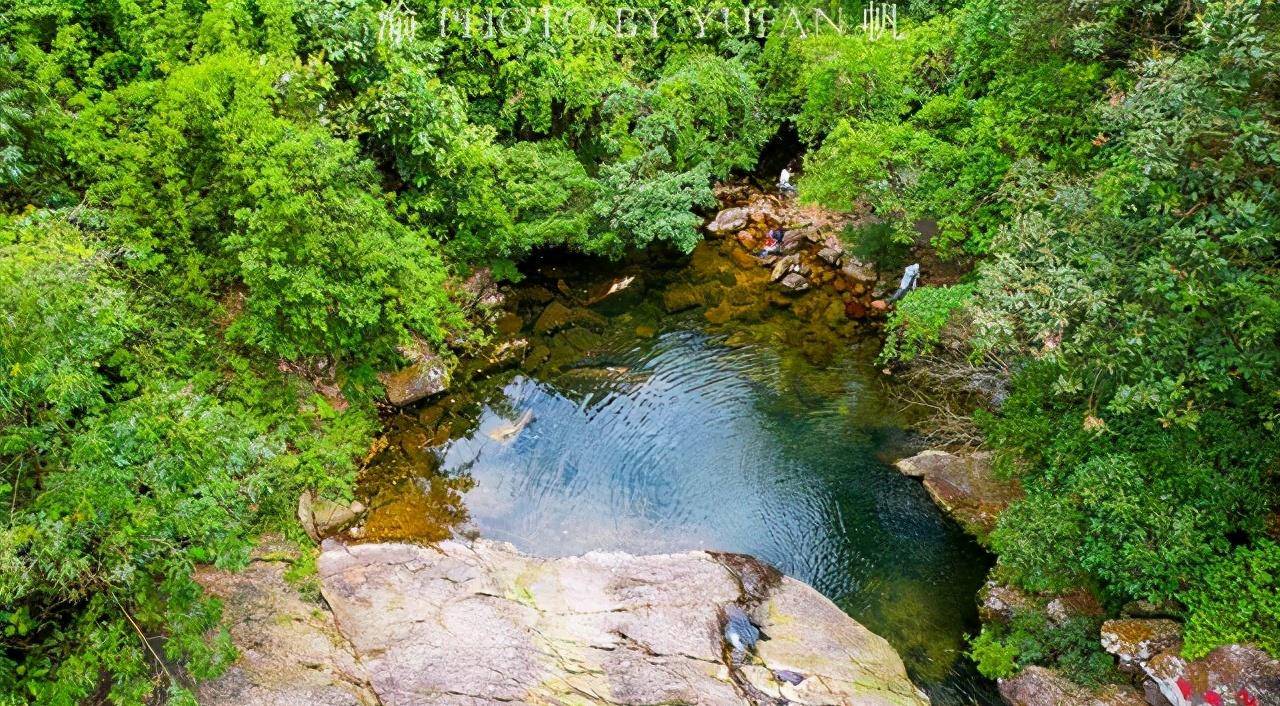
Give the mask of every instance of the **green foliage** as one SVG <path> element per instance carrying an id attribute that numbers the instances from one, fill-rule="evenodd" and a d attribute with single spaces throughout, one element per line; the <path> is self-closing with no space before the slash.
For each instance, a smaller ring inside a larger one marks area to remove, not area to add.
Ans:
<path id="1" fill-rule="evenodd" d="M 990 626 L 984 626 L 983 630 L 971 640 L 970 653 L 980 673 L 990 679 L 1000 679 L 1013 676 L 1018 668 L 1017 659 L 1019 655 L 1019 648 L 1016 640 L 998 638 L 996 630 Z"/>
<path id="2" fill-rule="evenodd" d="M 0 531 L 0 689 L 40 703 L 78 703 L 102 691 L 112 703 L 191 702 L 173 668 L 203 679 L 229 659 L 216 610 L 190 578 L 196 563 L 239 564 L 257 531 L 287 523 L 302 489 L 345 499 L 376 427 L 374 370 L 393 361 L 398 343 L 423 339 L 442 349 L 471 335 L 451 292 L 476 264 L 516 277 L 515 262 L 542 247 L 614 256 L 653 245 L 693 249 L 713 182 L 750 169 L 784 120 L 810 148 L 799 184 L 802 199 L 841 209 L 870 209 L 887 225 L 853 235 L 855 254 L 886 266 L 913 238 L 916 219 L 935 219 L 941 255 L 987 255 L 976 285 L 918 289 L 901 302 L 890 321 L 886 355 L 909 359 L 927 350 L 960 307 L 978 323 L 982 352 L 1011 357 L 1022 373 L 988 433 L 1021 478 L 1028 498 L 1005 514 L 991 539 L 1011 577 L 1036 589 L 1095 584 L 1109 600 L 1177 599 L 1187 606 L 1188 651 L 1198 654 L 1227 639 L 1276 648 L 1276 548 L 1265 528 L 1275 512 L 1280 308 L 1277 286 L 1277 7 L 1261 0 L 1079 3 L 996 0 L 910 4 L 896 41 L 827 33 L 744 38 L 664 33 L 659 37 L 491 35 L 433 31 L 443 3 L 413 2 L 426 30 L 399 48 L 377 43 L 377 4 L 358 0 L 251 0 L 203 3 L 36 0 L 0 6 L 0 477 L 12 510 Z M 1101 676 L 1085 627 L 1022 624 L 977 638 L 973 650 L 990 675 L 1042 661 L 1089 679 Z M 679 14 L 691 5 L 637 0 L 627 6 Z"/>
<path id="3" fill-rule="evenodd" d="M 836 208 L 865 204 L 895 226 L 899 239 L 910 242 L 914 221 L 931 217 L 940 227 L 932 242 L 943 255 L 987 253 L 994 233 L 1009 219 L 1009 207 L 999 194 L 1011 165 L 1024 158 L 1034 158 L 1066 172 L 1087 169 L 1095 155 L 1099 118 L 1092 109 L 1109 77 L 1105 65 L 1076 57 L 1042 40 L 1043 30 L 1033 20 L 1058 9 L 1016 0 L 972 0 L 953 13 L 906 25 L 900 42 L 872 41 L 858 33 L 843 37 L 828 35 L 781 43 L 767 54 L 779 75 L 791 77 L 797 94 L 780 109 L 791 111 L 802 138 L 819 146 L 805 157 L 806 172 L 799 185 L 802 199 Z M 1028 47 L 1008 44 L 1021 31 L 1028 32 Z"/>
<path id="4" fill-rule="evenodd" d="M 950 286 L 917 288 L 905 295 L 890 314 L 886 323 L 887 336 L 881 354 L 881 359 L 909 361 L 924 353 L 939 341 L 944 328 L 951 319 L 953 314 L 967 305 L 973 297 L 974 287 L 971 283 Z"/>
<path id="5" fill-rule="evenodd" d="M 669 242 L 685 252 L 691 251 L 701 237 L 697 230 L 703 220 L 691 209 L 709 206 L 714 203 L 706 172 L 699 168 L 684 172 L 663 171 L 671 161 L 664 148 L 659 147 L 629 161 L 604 166 L 601 176 L 601 189 L 604 196 L 595 203 L 595 214 L 611 233 L 592 245 L 592 250 L 617 255 L 626 245 L 645 246 L 655 242 Z"/>
<path id="6" fill-rule="evenodd" d="M 1026 666 L 1036 664 L 1053 666 L 1074 682 L 1086 685 L 1093 685 L 1116 680 L 1112 657 L 1102 650 L 1097 638 L 1101 620 L 1076 615 L 1060 622 L 1052 621 L 1041 609 L 1017 612 L 1008 623 L 988 623 L 971 642 L 971 653 L 981 674 L 993 679 L 1009 677 Z"/>
<path id="7" fill-rule="evenodd" d="M 237 411 L 202 395 L 173 388 L 149 391 L 85 423 L 63 454 L 39 477 L 42 492 L 12 517 L 0 540 L 0 605 L 18 607 L 7 611 L 9 620 L 40 610 L 40 620 L 6 640 L 6 647 L 20 649 L 21 659 L 6 658 L 0 681 L 16 689 L 15 677 L 36 702 L 79 702 L 95 689 L 104 674 L 109 675 L 116 700 L 138 701 L 151 690 L 149 649 L 140 639 L 144 627 L 166 626 L 168 638 L 163 646 L 168 659 L 181 660 L 196 677 L 215 673 L 231 654 L 224 634 L 210 643 L 205 634 L 217 625 L 218 611 L 202 597 L 190 574 L 194 561 L 234 568 L 248 558 L 250 503 L 263 491 L 254 471 L 281 451 L 280 444 L 257 435 Z M 103 640 L 118 650 L 103 651 Z M 71 621 L 60 627 L 58 617 Z"/>
<path id="8" fill-rule="evenodd" d="M 1139 52 L 1133 72 L 1096 111 L 1098 153 L 1088 174 L 1063 173 L 1062 165 L 1079 160 L 1069 150 L 1015 165 L 1003 189 L 1015 216 L 994 237 L 974 306 L 981 346 L 1030 360 L 1014 383 L 1014 392 L 991 427 L 990 439 L 1014 460 L 1028 497 L 1003 514 L 991 540 L 1011 578 L 1035 590 L 1094 584 L 1117 603 L 1137 598 L 1185 604 L 1188 654 L 1199 655 L 1224 642 L 1244 641 L 1276 650 L 1275 548 L 1268 524 L 1280 501 L 1273 469 L 1280 454 L 1274 435 L 1280 392 L 1280 317 L 1275 235 L 1280 217 L 1275 175 L 1280 156 L 1276 94 L 1269 89 L 1279 55 L 1276 8 L 1253 2 L 1208 3 L 1173 52 Z M 1119 38 L 1111 32 L 1084 47 L 1094 54 Z M 1123 12 L 1151 12 L 1141 5 Z"/>
<path id="9" fill-rule="evenodd" d="M 119 365 L 124 354 L 119 349 L 138 322 L 127 306 L 127 291 L 109 278 L 103 254 L 83 243 L 73 229 L 63 224 L 53 224 L 43 232 L 48 238 L 33 238 L 30 231 L 8 231 L 14 241 L 0 247 L 0 311 L 4 312 L 4 324 L 0 329 L 0 454 L 18 457 L 35 450 L 48 451 L 81 410 L 98 411 L 107 404 L 106 391 L 111 368 Z"/>
<path id="10" fill-rule="evenodd" d="M 884 222 L 876 221 L 857 227 L 850 225 L 841 234 L 841 239 L 849 252 L 860 261 L 874 264 L 879 271 L 888 272 L 897 271 L 907 265 L 911 247 L 895 238 L 893 225 Z"/>
<path id="11" fill-rule="evenodd" d="M 1188 608 L 1188 619 L 1186 624 L 1184 653 L 1191 657 L 1202 656 L 1220 644 L 1234 642 L 1257 645 L 1272 654 L 1280 654 L 1280 546 L 1270 540 L 1259 540 L 1254 547 L 1239 547 L 1208 568 L 1202 585 L 1184 595 Z"/>
<path id="12" fill-rule="evenodd" d="M 648 114 L 639 119 L 645 124 L 637 128 L 636 133 L 654 133 L 661 131 L 670 137 L 665 141 L 675 169 L 683 171 L 700 165 L 716 178 L 725 178 L 734 170 L 748 169 L 755 164 L 760 147 L 773 131 L 771 126 L 761 120 L 757 87 L 741 61 L 701 52 L 669 62 L 667 71 L 654 85 L 648 96 Z"/>
<path id="13" fill-rule="evenodd" d="M 198 563 L 232 568 L 243 562 L 258 532 L 289 526 L 302 490 L 346 500 L 377 428 L 375 370 L 396 362 L 398 346 L 414 339 L 444 349 L 474 335 L 453 295 L 475 264 L 517 277 L 513 263 L 538 248 L 554 247 L 615 256 L 656 243 L 692 250 L 713 180 L 750 167 L 777 124 L 762 112 L 754 43 L 667 37 L 653 44 L 596 37 L 441 37 L 428 29 L 400 48 L 376 42 L 378 4 L 360 1 L 252 0 L 203 4 L 39 0 L 0 7 L 0 435 L 0 481 L 10 512 L 0 530 L 0 692 L 33 702 L 194 703 L 182 684 L 212 676 L 232 657 L 217 610 L 191 578 Z M 436 17 L 441 5 L 416 3 L 420 18 Z"/>

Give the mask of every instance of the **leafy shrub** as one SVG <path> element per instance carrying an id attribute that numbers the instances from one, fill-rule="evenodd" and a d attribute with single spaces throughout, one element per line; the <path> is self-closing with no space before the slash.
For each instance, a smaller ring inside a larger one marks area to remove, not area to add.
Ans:
<path id="1" fill-rule="evenodd" d="M 1074 682 L 1086 685 L 1093 685 L 1115 680 L 1113 657 L 1101 649 L 1097 636 L 1101 625 L 1101 620 L 1080 616 L 1071 617 L 1059 623 L 1050 620 L 1041 609 L 1017 612 L 1008 623 L 988 623 L 971 641 L 970 652 L 982 674 L 993 679 L 1009 677 L 1024 667 L 1037 664 L 1054 667 Z"/>
<path id="2" fill-rule="evenodd" d="M 1222 643 L 1252 643 L 1274 655 L 1280 653 L 1280 546 L 1269 540 L 1258 540 L 1253 547 L 1241 546 L 1206 570 L 1204 578 L 1192 591 L 1182 594 L 1187 606 L 1184 653 L 1190 657 L 1200 657 Z"/>
<path id="3" fill-rule="evenodd" d="M 191 574 L 196 561 L 234 568 L 246 562 L 251 544 L 251 503 L 269 491 L 260 469 L 284 449 L 278 441 L 258 435 L 239 410 L 175 386 L 157 388 L 86 422 L 59 462 L 39 477 L 43 490 L 14 514 L 0 537 L 0 620 L 12 626 L 0 666 L 0 683 L 41 703 L 72 703 L 86 699 L 107 676 L 114 702 L 142 702 L 154 687 L 150 673 L 161 648 L 168 660 L 180 660 L 193 675 L 204 678 L 218 672 L 232 654 L 225 632 L 206 637 L 218 624 L 218 609 L 202 595 Z M 143 639 L 145 632 L 164 627 L 164 648 Z"/>
<path id="4" fill-rule="evenodd" d="M 1019 654 L 1018 646 L 1014 640 L 1002 640 L 996 636 L 998 631 L 988 626 L 984 626 L 983 630 L 971 640 L 970 653 L 980 673 L 990 679 L 1000 679 L 1013 676 L 1018 669 L 1017 658 Z"/>
<path id="5" fill-rule="evenodd" d="M 973 295 L 974 287 L 971 283 L 937 287 L 921 287 L 907 293 L 890 313 L 886 323 L 887 336 L 881 354 L 883 360 L 909 361 L 926 352 L 939 341 L 943 330 L 955 313 L 968 305 Z"/>
<path id="6" fill-rule="evenodd" d="M 907 265 L 910 254 L 909 244 L 902 242 L 894 237 L 894 230 L 891 224 L 880 221 L 875 221 L 857 228 L 851 225 L 841 233 L 841 238 L 852 255 L 859 260 L 874 264 L 879 272 L 895 272 Z"/>

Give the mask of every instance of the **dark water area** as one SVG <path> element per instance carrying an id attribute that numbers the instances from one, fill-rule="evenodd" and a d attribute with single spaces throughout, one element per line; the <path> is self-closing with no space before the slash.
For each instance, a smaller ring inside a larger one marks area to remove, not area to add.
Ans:
<path id="1" fill-rule="evenodd" d="M 435 539 L 454 531 L 475 531 L 537 555 L 568 555 L 600 550 L 657 553 L 706 548 L 751 554 L 812 585 L 899 650 L 912 677 L 939 704 L 997 703 L 997 696 L 964 655 L 964 635 L 978 630 L 974 597 L 992 560 L 934 506 L 919 483 L 898 473 L 884 460 L 912 443 L 899 411 L 887 398 L 874 359 L 879 343 L 874 333 L 842 317 L 837 293 L 782 294 L 767 283 L 767 271 L 728 256 L 732 243 L 703 244 L 691 260 L 627 265 L 548 263 L 514 296 L 506 323 L 510 336 L 527 340 L 523 364 L 485 377 L 447 399 L 394 421 L 389 445 L 362 482 L 372 513 L 366 529 L 373 539 Z M 535 331 L 551 297 L 576 311 L 607 283 L 627 285 L 556 331 Z"/>

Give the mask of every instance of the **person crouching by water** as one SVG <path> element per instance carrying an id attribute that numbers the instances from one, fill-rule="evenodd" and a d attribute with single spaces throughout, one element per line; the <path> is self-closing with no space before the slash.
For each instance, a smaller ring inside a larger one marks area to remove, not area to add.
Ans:
<path id="1" fill-rule="evenodd" d="M 905 270 L 898 289 L 886 300 L 876 300 L 871 303 L 872 308 L 883 311 L 888 309 L 890 305 L 895 303 L 917 286 L 919 277 L 920 266 L 917 262 L 908 266 Z"/>
<path id="2" fill-rule="evenodd" d="M 780 249 L 785 235 L 785 229 L 779 228 L 768 231 L 766 238 L 767 240 L 765 247 L 757 253 L 757 257 L 763 257 L 777 253 Z"/>

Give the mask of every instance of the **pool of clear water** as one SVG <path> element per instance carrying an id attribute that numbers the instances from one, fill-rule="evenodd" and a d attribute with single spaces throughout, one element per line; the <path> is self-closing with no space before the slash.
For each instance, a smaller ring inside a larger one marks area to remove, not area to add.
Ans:
<path id="1" fill-rule="evenodd" d="M 705 548 L 751 554 L 814 586 L 860 622 L 890 641 L 904 658 L 912 677 L 938 704 L 995 703 L 995 694 L 964 655 L 964 634 L 976 631 L 975 594 L 990 566 L 990 557 L 934 506 L 919 483 L 896 472 L 886 459 L 912 442 L 873 362 L 879 340 L 850 322 L 846 331 L 822 304 L 807 307 L 776 298 L 754 272 L 743 275 L 721 252 L 702 253 L 700 266 L 674 265 L 658 274 L 642 268 L 630 290 L 596 305 L 591 325 L 530 338 L 531 358 L 547 361 L 491 375 L 462 394 L 400 421 L 390 449 L 365 485 L 375 510 L 371 528 L 383 538 L 429 533 L 419 515 L 466 527 L 539 555 L 571 555 L 599 549 L 649 553 Z M 685 310 L 671 291 L 694 286 L 707 305 Z M 523 304 L 525 336 L 543 304 L 542 292 Z M 738 316 L 709 318 L 709 309 L 729 301 L 743 302 Z"/>

